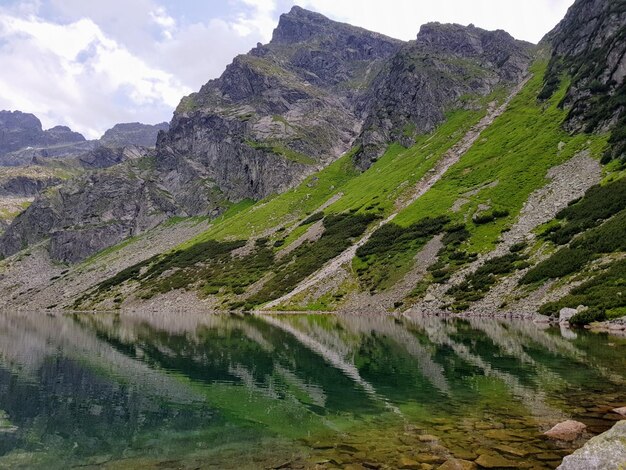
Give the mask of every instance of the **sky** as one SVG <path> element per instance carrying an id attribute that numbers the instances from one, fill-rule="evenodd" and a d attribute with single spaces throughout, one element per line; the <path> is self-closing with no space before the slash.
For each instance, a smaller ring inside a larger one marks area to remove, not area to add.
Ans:
<path id="1" fill-rule="evenodd" d="M 414 39 L 421 24 L 432 21 L 472 24 L 487 29 L 504 29 L 515 37 L 537 43 L 562 18 L 573 0 L 393 0 L 154 0 L 0 0 L 0 109 L 17 110 L 37 114 L 45 128 L 66 125 L 90 138 L 99 138 L 105 130 L 120 122 L 156 123 L 170 120 L 174 109 L 182 97 L 198 89 L 210 79 L 218 77 L 237 54 L 245 53 L 258 43 L 268 42 L 281 13 L 287 12 L 294 3 L 332 18 L 405 40 Z"/>

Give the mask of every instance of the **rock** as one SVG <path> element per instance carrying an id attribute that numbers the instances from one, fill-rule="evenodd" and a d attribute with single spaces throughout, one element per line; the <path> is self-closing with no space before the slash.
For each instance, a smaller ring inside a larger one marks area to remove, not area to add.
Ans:
<path id="1" fill-rule="evenodd" d="M 389 62 L 362 99 L 362 105 L 367 115 L 363 127 L 363 131 L 357 140 L 360 150 L 355 156 L 355 162 L 360 169 L 368 168 L 383 152 L 389 142 L 396 141 L 406 146 L 413 145 L 415 136 L 429 132 L 445 119 L 445 109 L 462 95 L 475 93 L 486 95 L 498 84 L 519 82 L 524 74 L 530 59 L 528 44 L 514 39 L 503 31 L 486 31 L 477 27 L 435 23 L 430 23 L 421 26 L 415 41 L 405 44 Z M 480 77 L 476 74 L 477 68 L 481 70 Z M 459 80 L 459 71 L 465 79 Z M 419 64 L 418 68 L 410 64 Z"/>
<path id="2" fill-rule="evenodd" d="M 616 408 L 612 410 L 613 412 L 626 417 L 626 406 L 624 407 Z"/>
<path id="3" fill-rule="evenodd" d="M 157 137 L 159 131 L 167 131 L 169 128 L 169 124 L 165 122 L 153 125 L 149 125 L 136 122 L 134 123 L 123 123 L 115 124 L 112 128 L 107 130 L 100 139 L 100 143 L 107 146 L 118 147 L 123 147 L 129 145 L 135 145 L 149 147 L 153 147 L 156 145 Z"/>
<path id="4" fill-rule="evenodd" d="M 569 110 L 565 125 L 566 130 L 572 132 L 586 130 L 607 132 L 613 128 L 624 114 L 623 107 L 613 108 L 608 105 L 621 87 L 626 76 L 626 42 L 621 40 L 626 24 L 626 13 L 612 0 L 575 1 L 561 22 L 543 39 L 552 45 L 552 55 L 546 75 L 545 87 L 540 96 L 545 98 L 553 94 L 555 90 L 552 79 L 563 71 L 581 71 L 570 84 L 561 103 Z M 614 141 L 608 156 L 619 157 L 623 151 L 624 140 L 618 143 Z M 585 64 L 594 63 L 594 68 L 584 68 Z M 603 103 L 599 107 L 595 103 Z"/>
<path id="5" fill-rule="evenodd" d="M 402 455 L 399 459 L 398 464 L 398 468 L 400 469 L 415 470 L 421 470 L 422 468 L 421 463 L 415 460 L 414 460 L 407 456 Z"/>
<path id="6" fill-rule="evenodd" d="M 565 457 L 557 470 L 618 470 L 623 469 L 626 465 L 626 421 L 620 421 L 613 426 L 610 430 L 591 439 L 581 448 L 577 450 L 571 455 Z"/>
<path id="7" fill-rule="evenodd" d="M 477 468 L 477 465 L 473 462 L 465 460 L 459 459 L 451 459 L 444 462 L 440 467 L 439 465 L 438 470 L 473 470 Z"/>
<path id="8" fill-rule="evenodd" d="M 433 442 L 438 440 L 439 439 L 435 436 L 426 434 L 424 435 L 418 435 L 418 440 L 422 442 Z"/>
<path id="9" fill-rule="evenodd" d="M 424 301 L 427 302 L 433 302 L 437 300 L 437 299 L 433 294 L 429 293 L 427 293 L 424 298 Z"/>
<path id="10" fill-rule="evenodd" d="M 526 439 L 523 437 L 521 437 L 510 431 L 502 429 L 492 429 L 484 433 L 485 437 L 499 441 L 523 441 Z"/>
<path id="11" fill-rule="evenodd" d="M 586 428 L 585 424 L 572 420 L 567 420 L 557 424 L 552 428 L 543 434 L 552 439 L 560 440 L 565 441 L 573 441 L 580 437 Z"/>
<path id="12" fill-rule="evenodd" d="M 572 340 L 577 338 L 578 336 L 576 332 L 572 331 L 569 327 L 569 323 L 561 323 L 559 324 L 561 336 L 566 339 Z"/>
<path id="13" fill-rule="evenodd" d="M 575 315 L 579 312 L 575 309 L 571 308 L 564 307 L 566 308 L 562 308 L 559 312 L 559 323 L 562 324 L 569 324 L 569 320 Z"/>
<path id="14" fill-rule="evenodd" d="M 42 128 L 41 123 L 37 117 L 32 114 L 15 111 L 0 111 L 0 165 L 11 165 L 28 163 L 28 161 L 22 162 L 7 161 L 4 157 L 5 154 L 19 150 L 27 147 L 48 146 L 58 145 L 64 143 L 84 142 L 85 138 L 80 134 L 72 131 L 67 126 L 57 126 L 45 131 Z"/>
<path id="15" fill-rule="evenodd" d="M 526 457 L 530 453 L 528 450 L 517 448 L 511 446 L 505 445 L 499 445 L 495 447 L 495 449 L 501 452 L 512 455 L 518 457 Z"/>
<path id="16" fill-rule="evenodd" d="M 512 461 L 505 458 L 499 455 L 495 454 L 481 454 L 475 463 L 482 467 L 487 468 L 519 468 L 518 462 Z"/>
<path id="17" fill-rule="evenodd" d="M 2 410 L 0 410 L 0 434 L 5 434 L 12 433 L 18 430 L 18 428 L 11 423 L 8 417 L 7 413 Z"/>

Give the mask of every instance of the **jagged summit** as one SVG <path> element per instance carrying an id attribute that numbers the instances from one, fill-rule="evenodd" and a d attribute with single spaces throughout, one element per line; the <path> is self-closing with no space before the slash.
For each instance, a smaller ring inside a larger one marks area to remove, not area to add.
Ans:
<path id="1" fill-rule="evenodd" d="M 605 156 L 605 160 L 616 159 L 626 160 L 626 135 L 623 130 L 626 125 L 626 114 L 624 104 L 626 100 L 626 26 L 626 0 L 577 0 L 569 9 L 564 18 L 542 41 L 551 45 L 553 51 L 548 70 L 545 76 L 544 87 L 540 97 L 547 100 L 559 87 L 562 74 L 566 73 L 572 77 L 571 83 L 561 104 L 570 111 L 564 127 L 569 131 L 605 131 L 614 130 L 610 141 L 611 145 Z"/>
<path id="2" fill-rule="evenodd" d="M 402 41 L 362 28 L 345 23 L 332 20 L 321 14 L 298 6 L 293 6 L 289 12 L 281 15 L 277 26 L 274 31 L 270 44 L 277 44 L 286 43 L 291 44 L 308 41 L 314 38 L 327 39 L 333 36 L 345 34 L 350 34 L 388 40 L 386 41 L 401 43 Z"/>
<path id="3" fill-rule="evenodd" d="M 73 132 L 68 126 L 56 126 L 50 129 L 44 131 L 41 122 L 34 114 L 17 111 L 10 111 L 4 110 L 0 112 L 0 157 L 2 157 L 6 154 L 27 147 L 31 147 L 62 144 L 67 143 L 80 143 L 86 140 L 79 132 Z M 2 165 L 2 159 L 0 158 L 0 165 Z"/>

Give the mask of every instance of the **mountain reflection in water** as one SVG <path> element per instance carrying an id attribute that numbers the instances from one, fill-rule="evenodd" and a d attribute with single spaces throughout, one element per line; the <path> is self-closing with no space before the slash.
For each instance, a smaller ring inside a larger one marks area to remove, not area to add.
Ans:
<path id="1" fill-rule="evenodd" d="M 340 468 L 365 461 L 395 467 L 401 460 L 436 464 L 452 457 L 474 460 L 481 452 L 514 462 L 530 462 L 537 468 L 553 468 L 583 440 L 564 447 L 544 439 L 541 432 L 568 417 L 588 424 L 588 436 L 607 430 L 616 418 L 605 410 L 626 404 L 626 340 L 581 331 L 574 333 L 523 321 L 421 317 L 305 315 L 244 316 L 161 312 L 150 314 L 90 314 L 59 316 L 0 312 L 0 468 L 64 468 L 75 465 L 120 468 L 271 468 L 285 464 L 287 468 Z"/>

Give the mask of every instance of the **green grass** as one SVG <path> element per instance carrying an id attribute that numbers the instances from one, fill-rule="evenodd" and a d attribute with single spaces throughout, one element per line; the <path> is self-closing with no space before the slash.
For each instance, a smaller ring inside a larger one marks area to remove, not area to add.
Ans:
<path id="1" fill-rule="evenodd" d="M 592 154 L 599 158 L 606 143 L 607 136 L 569 135 L 560 128 L 566 113 L 557 106 L 567 87 L 565 83 L 547 103 L 538 103 L 536 97 L 541 88 L 545 63 L 539 62 L 532 66 L 533 77 L 518 95 L 513 99 L 508 108 L 481 136 L 468 152 L 425 195 L 399 214 L 395 222 L 403 226 L 407 226 L 427 216 L 449 214 L 453 221 L 460 222 L 468 215 L 473 216 L 481 203 L 501 211 L 508 211 L 508 216 L 498 218 L 488 224 L 469 224 L 470 236 L 466 249 L 472 251 L 484 252 L 493 248 L 502 230 L 513 223 L 531 192 L 547 184 L 546 174 L 549 168 L 564 162 L 586 147 L 590 147 Z M 454 202 L 463 197 L 465 193 L 476 190 L 477 194 L 466 197 L 470 201 L 457 213 L 451 211 Z M 559 142 L 565 143 L 562 150 L 558 151 Z"/>
<path id="2" fill-rule="evenodd" d="M 435 235 L 443 231 L 445 225 L 449 220 L 445 215 L 435 218 L 425 218 L 407 227 L 401 227 L 393 223 L 389 223 L 376 230 L 365 244 L 357 249 L 356 255 L 353 264 L 362 287 L 373 293 L 380 289 L 390 288 L 405 272 L 403 268 L 406 264 L 401 261 L 406 258 L 408 253 L 415 253 L 421 248 Z"/>
<path id="3" fill-rule="evenodd" d="M 262 142 L 249 140 L 245 142 L 250 147 L 284 157 L 288 160 L 307 165 L 314 165 L 318 162 L 316 160 L 304 154 L 298 152 L 277 141 L 264 141 Z"/>
<path id="4" fill-rule="evenodd" d="M 417 143 L 408 149 L 396 144 L 390 145 L 386 153 L 366 172 L 361 173 L 354 168 L 352 161 L 356 148 L 316 174 L 308 177 L 297 187 L 284 193 L 267 198 L 242 211 L 226 223 L 215 222 L 212 228 L 205 233 L 183 245 L 188 246 L 199 241 L 210 239 L 226 239 L 230 237 L 247 238 L 254 237 L 272 228 L 294 224 L 312 214 L 324 203 L 333 196 L 342 193 L 341 198 L 327 209 L 325 213 L 338 213 L 349 211 L 360 213 L 376 211 L 384 215 L 392 211 L 396 198 L 418 181 L 454 143 L 458 141 L 470 127 L 484 115 L 484 110 L 462 110 L 449 113 L 448 120 L 432 133 L 419 137 Z M 290 241 L 298 237 L 294 234 Z"/>

